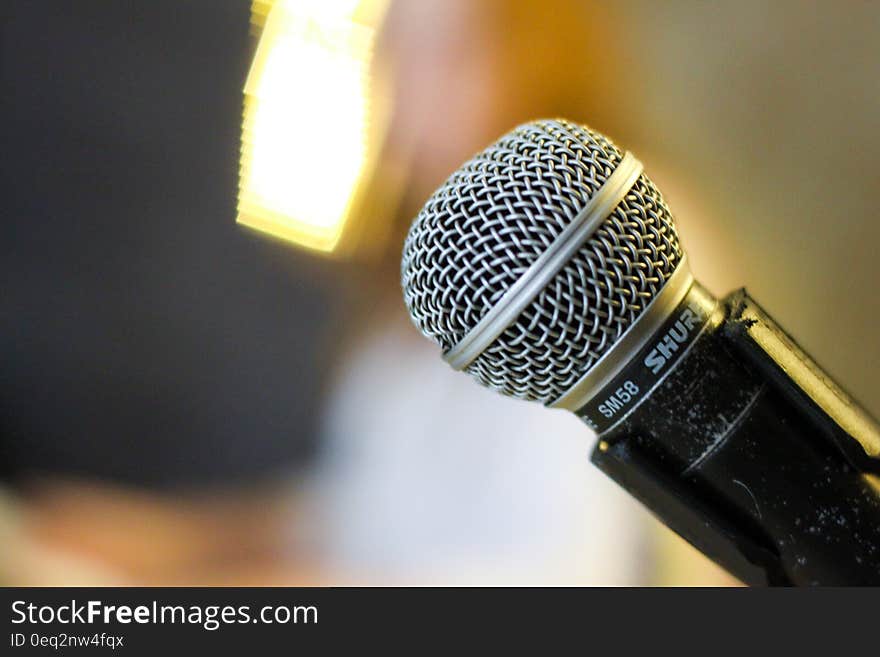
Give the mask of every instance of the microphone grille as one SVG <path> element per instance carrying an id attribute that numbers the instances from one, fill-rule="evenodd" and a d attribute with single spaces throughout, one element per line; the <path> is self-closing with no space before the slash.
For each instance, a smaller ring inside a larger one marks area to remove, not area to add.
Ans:
<path id="1" fill-rule="evenodd" d="M 610 140 L 586 127 L 559 120 L 542 120 L 519 126 L 464 164 L 432 196 L 412 224 L 404 245 L 401 274 L 404 299 L 415 325 L 445 351 L 458 344 L 574 218 L 620 163 L 623 154 Z M 483 384 L 512 396 L 549 403 L 562 395 L 583 376 L 636 319 L 674 271 L 683 255 L 669 210 L 653 183 L 643 173 L 621 202 L 526 309 L 465 369 Z"/>

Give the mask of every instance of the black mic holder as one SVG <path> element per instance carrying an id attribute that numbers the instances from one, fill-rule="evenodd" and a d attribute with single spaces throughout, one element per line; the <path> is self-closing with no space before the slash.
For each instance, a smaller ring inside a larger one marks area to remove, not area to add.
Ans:
<path id="1" fill-rule="evenodd" d="M 723 299 L 724 320 L 699 335 L 677 364 L 624 420 L 602 434 L 591 460 L 684 538 L 747 585 L 880 585 L 880 433 L 875 422 L 826 375 L 744 291 L 740 290 Z"/>

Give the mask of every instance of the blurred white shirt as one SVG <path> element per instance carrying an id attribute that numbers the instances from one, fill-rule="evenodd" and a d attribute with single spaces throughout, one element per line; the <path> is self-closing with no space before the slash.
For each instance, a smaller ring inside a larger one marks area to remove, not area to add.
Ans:
<path id="1" fill-rule="evenodd" d="M 400 314 L 380 330 L 370 333 L 347 360 L 328 407 L 326 421 L 327 443 L 319 499 L 325 556 L 333 571 L 346 582 L 384 584 L 564 584 L 623 585 L 644 584 L 649 570 L 645 511 L 588 461 L 596 436 L 572 414 L 497 395 L 444 364 L 438 348 L 419 336 Z"/>

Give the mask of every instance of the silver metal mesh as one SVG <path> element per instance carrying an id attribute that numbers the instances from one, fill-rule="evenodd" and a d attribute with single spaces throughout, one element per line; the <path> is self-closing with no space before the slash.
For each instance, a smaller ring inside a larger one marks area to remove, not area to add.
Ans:
<path id="1" fill-rule="evenodd" d="M 401 271 L 404 299 L 417 328 L 447 351 L 467 334 L 577 214 L 618 165 L 623 155 L 609 140 L 583 126 L 560 121 L 536 121 L 516 128 L 461 167 L 436 191 L 415 220 L 405 242 Z M 509 395 L 549 403 L 565 393 L 607 351 L 659 291 L 683 256 L 670 213 L 655 185 L 643 174 L 620 204 L 579 251 L 511 325 L 465 370 L 482 383 Z"/>

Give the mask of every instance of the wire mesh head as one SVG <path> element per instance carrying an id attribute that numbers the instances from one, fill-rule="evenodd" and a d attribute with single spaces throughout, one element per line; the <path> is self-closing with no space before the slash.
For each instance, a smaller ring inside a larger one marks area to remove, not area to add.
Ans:
<path id="1" fill-rule="evenodd" d="M 447 351 L 462 339 L 555 239 L 610 176 L 623 156 L 609 139 L 584 127 L 561 120 L 546 120 L 521 125 L 464 164 L 432 196 L 412 224 L 404 246 L 401 274 L 405 302 L 416 327 Z M 513 396 L 550 403 L 574 385 L 628 328 L 671 276 L 683 255 L 670 213 L 657 188 L 642 174 L 621 202 L 565 266 L 508 328 L 465 369 L 483 384 Z"/>

